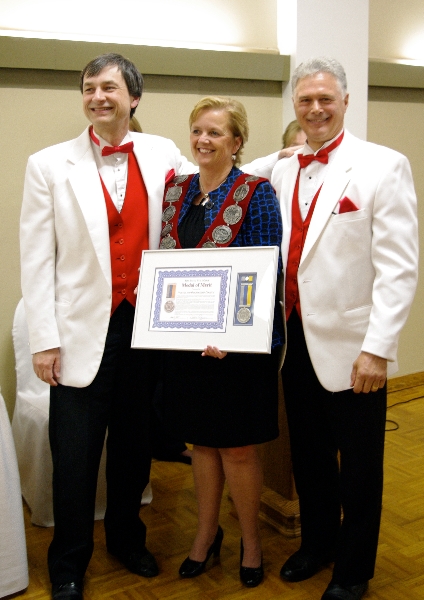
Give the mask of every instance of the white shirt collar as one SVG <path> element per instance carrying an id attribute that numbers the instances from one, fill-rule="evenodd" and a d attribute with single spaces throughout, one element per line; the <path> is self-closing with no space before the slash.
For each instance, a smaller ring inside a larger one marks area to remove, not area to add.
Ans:
<path id="1" fill-rule="evenodd" d="M 338 134 L 331 139 L 325 142 L 319 149 L 315 151 L 308 145 L 307 140 L 305 143 L 303 151 L 303 155 L 313 154 L 317 154 L 322 149 L 327 147 L 335 141 L 342 133 L 344 129 L 342 127 L 342 131 L 341 129 Z"/>

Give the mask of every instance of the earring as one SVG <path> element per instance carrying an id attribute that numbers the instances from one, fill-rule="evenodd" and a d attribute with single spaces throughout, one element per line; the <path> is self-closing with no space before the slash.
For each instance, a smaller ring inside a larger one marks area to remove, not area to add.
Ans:
<path id="1" fill-rule="evenodd" d="M 232 154 L 232 160 L 235 161 L 237 157 L 236 154 Z"/>

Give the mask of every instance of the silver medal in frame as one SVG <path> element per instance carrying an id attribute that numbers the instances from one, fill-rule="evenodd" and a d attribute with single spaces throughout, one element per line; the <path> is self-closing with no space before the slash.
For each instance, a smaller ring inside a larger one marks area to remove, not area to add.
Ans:
<path id="1" fill-rule="evenodd" d="M 237 312 L 237 320 L 241 323 L 243 324 L 248 322 L 251 318 L 251 312 L 249 308 L 245 307 L 241 307 Z"/>

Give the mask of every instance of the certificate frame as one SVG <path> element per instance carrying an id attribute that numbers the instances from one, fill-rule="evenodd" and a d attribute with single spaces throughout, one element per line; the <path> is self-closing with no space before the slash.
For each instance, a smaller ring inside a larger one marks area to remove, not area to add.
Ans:
<path id="1" fill-rule="evenodd" d="M 277 246 L 206 248 L 197 249 L 151 250 L 143 251 L 139 280 L 132 341 L 132 348 L 157 349 L 202 350 L 208 345 L 216 346 L 221 350 L 230 352 L 271 353 L 271 346 L 279 251 Z"/>

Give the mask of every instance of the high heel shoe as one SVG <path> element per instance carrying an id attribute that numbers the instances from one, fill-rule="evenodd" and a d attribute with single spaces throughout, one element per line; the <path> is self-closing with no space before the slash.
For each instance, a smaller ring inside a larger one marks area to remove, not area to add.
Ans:
<path id="1" fill-rule="evenodd" d="M 197 576 L 204 572 L 206 564 L 211 556 L 217 557 L 219 556 L 224 534 L 221 526 L 218 526 L 217 533 L 213 542 L 208 550 L 204 561 L 197 561 L 193 560 L 188 557 L 184 560 L 180 567 L 179 572 L 180 576 L 184 578 L 192 578 Z"/>
<path id="2" fill-rule="evenodd" d="M 240 551 L 240 579 L 246 587 L 257 587 L 262 581 L 264 577 L 263 559 L 261 554 L 261 562 L 260 566 L 255 568 L 242 566 L 243 557 L 244 553 L 243 541 L 241 538 Z"/>

